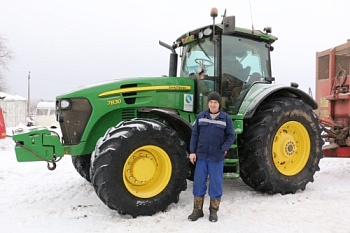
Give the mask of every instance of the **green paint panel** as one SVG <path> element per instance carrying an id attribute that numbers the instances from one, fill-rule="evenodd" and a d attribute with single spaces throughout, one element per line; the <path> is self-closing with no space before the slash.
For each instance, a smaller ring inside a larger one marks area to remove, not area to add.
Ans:
<path id="1" fill-rule="evenodd" d="M 21 162 L 36 161 L 47 161 L 52 160 L 56 157 L 63 157 L 63 147 L 57 134 L 52 134 L 47 128 L 41 127 L 39 128 L 33 128 L 20 132 L 18 132 L 13 135 L 13 139 L 16 143 L 15 150 L 17 158 L 17 161 Z"/>

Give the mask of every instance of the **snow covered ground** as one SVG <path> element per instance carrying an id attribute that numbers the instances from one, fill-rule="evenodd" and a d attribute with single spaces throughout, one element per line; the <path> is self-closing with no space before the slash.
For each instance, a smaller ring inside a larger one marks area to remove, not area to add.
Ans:
<path id="1" fill-rule="evenodd" d="M 46 170 L 46 162 L 17 163 L 13 148 L 14 144 L 11 139 L 0 140 L 0 232 L 9 233 L 15 232 L 32 233 L 51 232 L 49 233 L 62 232 L 68 233 L 73 232 L 138 232 L 199 232 L 203 233 L 210 232 L 294 232 L 341 233 L 350 232 L 350 159 L 344 158 L 323 158 L 320 163 L 321 171 L 316 173 L 314 183 L 310 183 L 304 191 L 300 191 L 293 195 L 269 195 L 256 192 L 246 185 L 239 179 L 224 181 L 224 194 L 218 215 L 220 220 L 216 223 L 208 222 L 208 196 L 205 203 L 205 217 L 200 219 L 196 222 L 190 222 L 186 219 L 192 209 L 192 182 L 188 181 L 188 189 L 181 194 L 179 203 L 171 205 L 166 212 L 149 217 L 138 217 L 134 219 L 129 216 L 123 216 L 105 206 L 96 195 L 92 186 L 77 173 L 72 165 L 70 156 L 66 156 L 58 163 L 55 171 Z"/>

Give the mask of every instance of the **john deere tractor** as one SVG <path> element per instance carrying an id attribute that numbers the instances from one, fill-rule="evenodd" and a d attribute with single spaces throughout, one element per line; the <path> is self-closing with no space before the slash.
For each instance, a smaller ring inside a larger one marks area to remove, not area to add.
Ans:
<path id="1" fill-rule="evenodd" d="M 298 89 L 296 84 L 288 86 L 274 84 L 271 70 L 270 53 L 273 49 L 272 43 L 278 39 L 271 34 L 271 28 L 266 28 L 262 31 L 235 27 L 235 16 L 223 16 L 221 23 L 216 23 L 217 9 L 213 8 L 211 12 L 213 23 L 188 32 L 182 35 L 171 45 L 160 41 L 159 44 L 170 50 L 169 76 L 119 79 L 87 86 L 77 90 L 58 96 L 56 102 L 56 114 L 62 134 L 62 138 L 45 127 L 34 128 L 15 133 L 13 139 L 16 143 L 15 150 L 18 161 L 47 161 L 49 169 L 53 170 L 60 159 L 65 155 L 70 155 L 74 166 L 79 174 L 92 184 L 99 198 L 110 208 L 130 216 L 151 215 L 164 210 L 172 203 L 177 203 L 181 192 L 187 189 L 187 181 L 191 182 L 195 167 L 190 165 L 188 158 L 188 149 L 192 126 L 198 113 L 207 108 L 207 95 L 212 91 L 218 91 L 222 96 L 221 109 L 231 115 L 237 137 L 225 159 L 224 178 L 241 178 L 247 185 L 260 192 L 272 194 L 289 194 L 305 188 L 319 169 L 319 162 L 322 156 L 321 147 L 323 143 L 317 117 L 312 110 L 317 109 L 317 103 L 304 92 Z M 179 67 L 177 49 L 180 51 L 181 60 Z"/>

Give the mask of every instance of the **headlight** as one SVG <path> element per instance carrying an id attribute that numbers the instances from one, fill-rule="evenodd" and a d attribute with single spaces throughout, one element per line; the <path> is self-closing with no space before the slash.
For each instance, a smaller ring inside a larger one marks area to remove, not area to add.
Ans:
<path id="1" fill-rule="evenodd" d="M 71 108 L 71 102 L 68 100 L 61 100 L 60 103 L 60 109 L 64 110 L 67 109 Z"/>

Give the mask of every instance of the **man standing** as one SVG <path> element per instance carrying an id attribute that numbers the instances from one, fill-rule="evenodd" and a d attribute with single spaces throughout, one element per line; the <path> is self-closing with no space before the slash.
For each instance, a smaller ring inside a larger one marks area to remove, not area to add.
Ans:
<path id="1" fill-rule="evenodd" d="M 209 209 L 210 213 L 209 217 L 209 221 L 214 222 L 218 221 L 217 213 L 221 201 L 223 176 L 224 158 L 231 145 L 232 145 L 235 139 L 235 134 L 231 117 L 227 113 L 220 111 L 221 97 L 219 93 L 215 92 L 211 92 L 208 96 L 208 109 L 199 114 L 193 127 L 190 144 L 190 160 L 192 164 L 196 163 L 193 188 L 194 202 L 194 206 L 192 214 L 188 216 L 188 220 L 195 221 L 204 216 L 203 211 L 204 196 L 205 196 L 207 188 L 206 182 L 209 176 L 209 186 L 208 193 L 210 197 L 210 205 Z"/>

